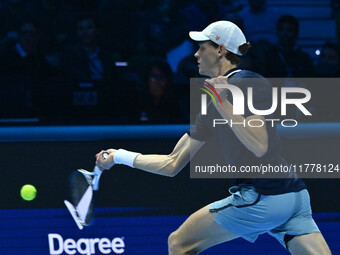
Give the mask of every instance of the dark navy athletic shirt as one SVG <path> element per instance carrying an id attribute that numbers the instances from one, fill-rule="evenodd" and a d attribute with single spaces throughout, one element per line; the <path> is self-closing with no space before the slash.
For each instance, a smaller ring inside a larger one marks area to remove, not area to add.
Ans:
<path id="1" fill-rule="evenodd" d="M 276 130 L 276 124 L 273 128 L 270 121 L 266 126 L 268 137 L 268 149 L 264 156 L 260 157 L 256 157 L 253 152 L 247 149 L 237 137 L 229 125 L 217 125 L 213 127 L 213 120 L 222 118 L 213 104 L 210 102 L 207 107 L 207 115 L 197 114 L 195 123 L 190 128 L 188 132 L 189 136 L 200 141 L 207 141 L 212 138 L 216 140 L 224 158 L 228 164 L 238 167 L 243 166 L 250 166 L 264 164 L 273 166 L 288 165 L 286 161 L 281 157 L 281 146 L 279 137 Z M 247 104 L 247 87 L 253 87 L 253 104 L 255 109 L 262 110 L 266 110 L 270 108 L 272 104 L 272 87 L 268 80 L 256 73 L 250 71 L 242 70 L 231 75 L 228 80 L 229 84 L 234 85 L 241 89 L 245 97 L 244 118 L 253 115 L 249 110 Z M 287 173 L 291 176 L 288 178 L 240 178 L 236 179 L 236 184 L 241 185 L 254 186 L 257 192 L 266 195 L 273 195 L 299 191 L 306 188 L 304 182 L 293 174 Z M 233 100 L 230 90 L 227 94 L 227 98 L 233 105 Z M 225 75 L 230 74 L 237 69 L 233 69 L 228 71 Z M 272 115 L 264 116 L 267 119 L 274 119 Z"/>

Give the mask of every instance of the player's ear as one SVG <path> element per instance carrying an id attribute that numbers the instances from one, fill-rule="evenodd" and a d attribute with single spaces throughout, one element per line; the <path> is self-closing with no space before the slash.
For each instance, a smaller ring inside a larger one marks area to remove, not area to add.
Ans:
<path id="1" fill-rule="evenodd" d="M 218 50 L 219 57 L 220 56 L 224 56 L 227 52 L 227 51 L 224 45 L 223 44 L 219 45 Z"/>

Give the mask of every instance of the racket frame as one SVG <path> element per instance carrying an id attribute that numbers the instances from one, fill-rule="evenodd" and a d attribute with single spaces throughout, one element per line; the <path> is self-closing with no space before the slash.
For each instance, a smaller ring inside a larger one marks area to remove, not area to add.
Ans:
<path id="1" fill-rule="evenodd" d="M 99 188 L 99 183 L 100 177 L 103 171 L 101 170 L 96 166 L 95 167 L 93 171 L 93 172 L 88 171 L 84 169 L 78 169 L 77 171 L 81 173 L 86 179 L 89 185 L 90 187 L 91 185 L 92 190 L 98 190 Z M 80 217 L 77 208 L 70 202 L 64 199 L 64 203 L 70 213 L 76 224 L 80 231 L 81 230 L 87 225 Z M 102 159 L 106 159 L 109 155 L 106 151 L 102 155 Z M 84 196 L 86 192 L 85 192 L 83 196 Z"/>

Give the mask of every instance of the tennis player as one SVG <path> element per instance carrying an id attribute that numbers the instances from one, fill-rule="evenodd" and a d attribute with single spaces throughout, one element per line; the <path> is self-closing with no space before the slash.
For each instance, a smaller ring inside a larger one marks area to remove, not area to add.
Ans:
<path id="1" fill-rule="evenodd" d="M 194 213 L 174 232 L 168 237 L 169 255 L 197 254 L 212 246 L 241 237 L 250 242 L 254 242 L 260 234 L 267 233 L 276 238 L 291 254 L 298 255 L 312 254 L 319 255 L 331 254 L 330 250 L 312 217 L 309 194 L 304 183 L 298 178 L 290 176 L 290 178 L 264 179 L 253 178 L 237 179 L 236 185 L 229 189 L 231 195 L 222 200 L 211 203 Z M 215 136 L 219 138 L 219 146 L 227 163 L 238 166 L 245 165 L 258 165 L 262 163 L 274 165 L 287 164 L 280 154 L 280 142 L 275 128 L 270 125 L 255 128 L 241 125 L 217 127 L 212 128 L 212 120 L 221 118 L 238 122 L 248 121 L 252 119 L 262 119 L 266 124 L 264 116 L 253 115 L 246 108 L 244 115 L 233 115 L 232 99 L 226 90 L 218 89 L 223 104 L 207 104 L 207 115 L 197 115 L 195 124 L 191 126 L 190 131 L 183 135 L 169 155 L 146 155 L 121 149 L 110 149 L 97 154 L 97 164 L 100 168 L 109 169 L 115 164 L 122 164 L 156 174 L 173 177 L 189 162 L 191 157 L 205 144 L 208 139 Z M 258 92 L 254 94 L 253 103 L 256 109 L 269 109 L 271 105 L 271 88 L 267 80 L 258 74 L 237 68 L 241 56 L 245 54 L 250 46 L 241 30 L 233 23 L 226 21 L 219 21 L 211 24 L 202 31 L 189 33 L 190 38 L 198 43 L 199 48 L 195 55 L 198 61 L 199 73 L 211 77 L 205 81 L 211 85 L 220 84 L 231 84 L 237 86 L 245 93 L 249 84 L 242 82 L 248 78 L 257 78 L 256 88 Z M 98 156 L 107 151 L 110 155 L 106 160 Z"/>

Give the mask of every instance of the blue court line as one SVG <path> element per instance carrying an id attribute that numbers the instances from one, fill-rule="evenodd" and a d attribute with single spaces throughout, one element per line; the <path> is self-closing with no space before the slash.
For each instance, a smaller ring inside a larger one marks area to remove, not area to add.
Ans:
<path id="1" fill-rule="evenodd" d="M 333 123 L 299 123 L 298 126 L 291 128 L 284 127 L 280 125 L 278 127 L 277 125 L 278 132 L 280 136 L 286 138 L 299 139 L 322 138 L 333 138 L 340 137 L 340 122 L 337 122 Z"/>
<path id="2" fill-rule="evenodd" d="M 29 126 L 22 127 L 18 126 L 12 127 L 0 127 L 0 142 L 43 142 L 66 141 L 94 141 L 112 139 L 139 139 L 162 138 L 180 138 L 188 129 L 190 125 L 184 124 L 180 125 L 128 125 L 78 126 Z M 323 138 L 333 138 L 340 137 L 340 123 L 302 123 L 297 126 L 292 128 L 277 126 L 280 137 L 298 139 Z"/>
<path id="3" fill-rule="evenodd" d="M 59 126 L 33 127 L 0 127 L 0 142 L 30 142 L 53 141 L 90 141 L 112 139 L 138 139 L 161 138 L 169 138 L 178 137 L 188 129 L 188 125 L 117 125 L 113 126 Z"/>

